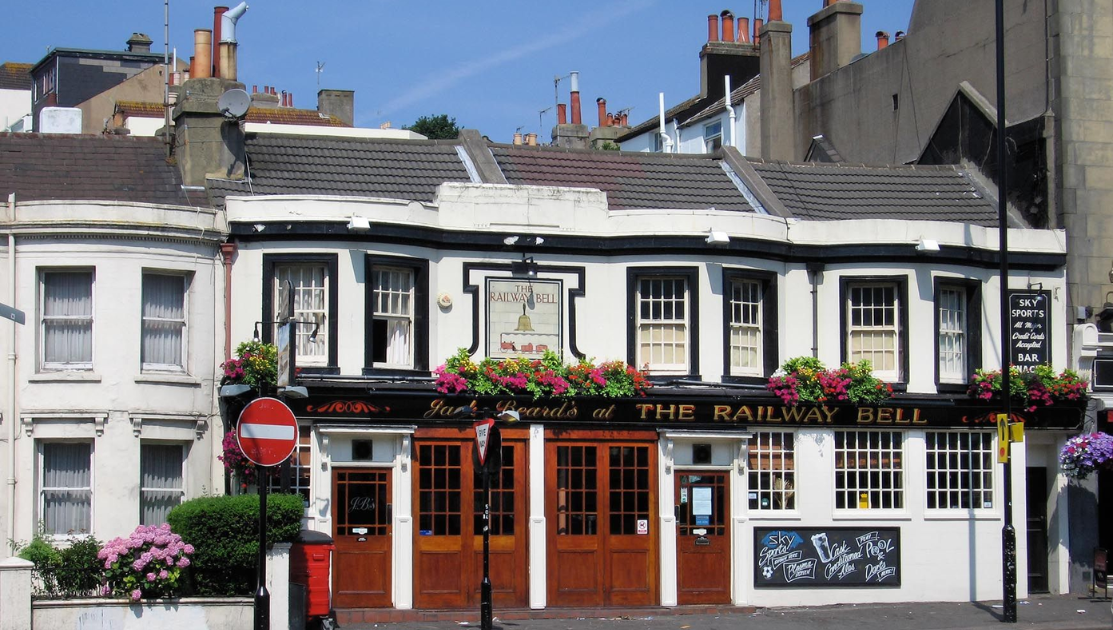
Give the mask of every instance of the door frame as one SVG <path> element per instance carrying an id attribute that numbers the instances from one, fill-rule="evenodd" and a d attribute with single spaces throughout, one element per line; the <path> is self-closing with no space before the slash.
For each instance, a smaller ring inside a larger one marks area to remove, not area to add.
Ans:
<path id="1" fill-rule="evenodd" d="M 329 469 L 331 505 L 330 515 L 334 541 L 339 537 L 336 532 L 339 519 L 337 518 L 340 507 L 336 499 L 340 473 L 378 472 L 386 472 L 387 497 L 388 503 L 386 518 L 387 533 L 386 554 L 389 567 L 388 583 L 383 593 L 384 601 L 383 605 L 369 606 L 376 608 L 389 608 L 396 605 L 396 585 L 394 581 L 396 558 L 394 553 L 396 536 L 394 505 L 396 498 L 396 475 L 393 466 L 356 466 L 340 465 Z M 336 571 L 332 569 L 329 582 L 334 606 L 337 595 L 335 584 L 337 577 Z M 367 606 L 344 606 L 351 608 L 362 608 Z"/>
<path id="2" fill-rule="evenodd" d="M 675 493 L 680 486 L 682 476 L 691 475 L 721 475 L 724 480 L 723 498 L 725 503 L 722 510 L 722 525 L 726 548 L 725 552 L 727 564 L 723 571 L 725 600 L 712 602 L 705 601 L 693 602 L 680 602 L 682 596 L 681 583 L 682 576 L 680 558 L 682 551 L 680 546 L 682 540 L 689 540 L 680 536 L 681 526 L 678 513 L 674 511 L 676 522 L 674 533 L 676 544 L 676 577 L 677 605 L 730 605 L 733 601 L 734 538 L 733 531 L 733 476 L 730 470 L 719 467 L 686 467 L 674 469 L 672 480 L 674 491 L 672 504 L 677 512 L 684 497 L 678 497 Z"/>

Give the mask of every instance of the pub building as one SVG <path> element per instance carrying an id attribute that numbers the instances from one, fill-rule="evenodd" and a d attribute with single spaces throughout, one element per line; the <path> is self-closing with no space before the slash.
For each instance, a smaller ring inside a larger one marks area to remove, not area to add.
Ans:
<path id="1" fill-rule="evenodd" d="M 334 609 L 476 609 L 480 598 L 482 504 L 471 417 L 458 413 L 469 406 L 481 417 L 515 409 L 522 420 L 501 426 L 502 466 L 492 485 L 491 566 L 495 610 L 526 609 L 989 600 L 1002 593 L 1001 527 L 1005 505 L 993 405 L 966 393 L 976 368 L 998 369 L 1000 345 L 995 191 L 958 168 L 769 163 L 741 157 L 732 149 L 696 157 L 481 144 L 486 157 L 467 142 L 348 140 L 324 146 L 312 138 L 247 136 L 253 183 L 209 180 L 228 216 L 228 334 L 234 347 L 260 323 L 263 340 L 272 340 L 280 287 L 290 281 L 296 317 L 320 326 L 297 326 L 297 381 L 309 397 L 289 400 L 303 428 L 290 474 L 274 482 L 306 497 L 305 527 L 333 536 L 332 601 Z M 1066 479 L 1058 470 L 1057 452 L 1083 422 L 1080 406 L 1060 404 L 1015 412 L 1026 424 L 1025 440 L 1012 446 L 1013 522 L 1018 525 L 1018 594 L 1069 591 L 1071 566 Z M 652 385 L 643 396 L 562 398 L 437 392 L 434 371 L 451 356 L 540 359 L 548 349 L 569 362 L 618 360 L 647 370 Z M 1010 229 L 1010 305 L 1018 328 L 1016 364 L 1067 366 L 1065 247 L 1062 232 L 1016 225 Z M 867 359 L 895 394 L 878 405 L 789 405 L 766 388 L 769 379 L 786 358 L 816 356 L 828 367 Z M 344 189 L 340 170 L 313 184 L 283 184 L 280 176 L 342 149 L 350 162 L 389 160 L 398 188 Z M 463 154 L 482 179 L 501 172 L 501 182 L 469 180 Z"/>

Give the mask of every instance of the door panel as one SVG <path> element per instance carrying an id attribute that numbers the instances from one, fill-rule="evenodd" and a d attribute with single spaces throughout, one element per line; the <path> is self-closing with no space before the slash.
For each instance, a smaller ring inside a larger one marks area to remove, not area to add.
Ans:
<path id="1" fill-rule="evenodd" d="M 333 470 L 333 507 L 335 555 L 336 564 L 333 570 L 334 607 L 341 608 L 389 607 L 392 603 L 391 575 L 392 533 L 392 507 L 389 502 L 392 495 L 392 472 L 388 469 L 349 469 L 339 468 Z"/>
<path id="2" fill-rule="evenodd" d="M 1047 484 L 1047 467 L 1028 467 L 1026 471 L 1027 489 L 1027 511 L 1026 528 L 1028 551 L 1028 569 L 1029 591 L 1033 593 L 1045 593 L 1049 591 L 1048 566 L 1047 503 L 1048 499 Z"/>
<path id="3" fill-rule="evenodd" d="M 731 603 L 730 584 L 731 553 L 728 527 L 730 507 L 728 477 L 727 472 L 678 472 L 675 477 L 675 489 L 677 521 L 677 559 L 678 603 L 682 605 L 701 604 L 727 604 Z"/>
<path id="4" fill-rule="evenodd" d="M 548 442 L 546 460 L 552 463 L 546 473 L 547 494 L 555 499 L 546 503 L 547 519 L 551 523 L 547 550 L 549 558 L 548 599 L 551 606 L 653 605 L 657 603 L 657 551 L 654 534 L 656 507 L 653 489 L 656 479 L 653 444 Z"/>

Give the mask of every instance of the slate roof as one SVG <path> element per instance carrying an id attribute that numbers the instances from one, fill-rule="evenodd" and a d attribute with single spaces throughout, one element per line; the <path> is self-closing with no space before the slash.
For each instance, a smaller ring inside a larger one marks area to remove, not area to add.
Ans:
<path id="1" fill-rule="evenodd" d="M 23 63 L 7 62 L 0 65 L 0 89 L 21 90 L 29 91 L 33 88 L 32 78 L 30 72 L 33 64 L 28 63 Z"/>
<path id="2" fill-rule="evenodd" d="M 19 200 L 98 200 L 180 205 L 193 205 L 182 188 L 182 181 L 177 167 L 166 162 L 164 145 L 161 138 L 93 135 L 50 135 L 22 133 L 0 133 L 0 192 L 4 195 L 14 192 Z"/>
<path id="3" fill-rule="evenodd" d="M 764 162 L 748 157 L 753 167 L 789 211 L 798 218 L 806 220 L 885 219 L 951 221 L 993 227 L 998 224 L 996 202 L 966 173 L 954 166 L 874 166 L 839 164 Z"/>
<path id="4" fill-rule="evenodd" d="M 754 211 L 716 159 L 700 156 L 652 153 L 557 149 L 549 147 L 527 147 L 512 145 L 491 145 L 492 154 L 510 184 L 599 188 L 606 192 L 610 209 L 714 209 L 750 212 Z"/>
<path id="5" fill-rule="evenodd" d="M 248 110 L 245 120 L 252 123 L 344 127 L 351 127 L 335 116 L 331 115 L 323 115 L 314 110 L 290 108 L 263 108 L 253 107 Z M 118 101 L 115 106 L 115 112 L 128 116 L 155 118 L 163 119 L 164 109 L 161 103 L 136 101 Z"/>
<path id="6" fill-rule="evenodd" d="M 214 179 L 207 181 L 214 204 L 223 205 L 223 198 L 230 195 L 267 195 L 290 194 L 379 197 L 427 202 L 433 201 L 436 187 L 445 182 L 471 182 L 466 166 L 457 152 L 458 141 L 425 141 L 258 134 L 249 134 L 246 140 L 250 182 Z"/>

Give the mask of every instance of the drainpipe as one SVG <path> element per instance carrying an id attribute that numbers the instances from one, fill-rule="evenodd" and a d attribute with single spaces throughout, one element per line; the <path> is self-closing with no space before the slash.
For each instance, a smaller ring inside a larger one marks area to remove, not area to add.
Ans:
<path id="1" fill-rule="evenodd" d="M 730 74 L 724 75 L 725 89 L 725 94 L 724 98 L 725 106 L 729 119 L 729 146 L 736 146 L 735 111 L 731 103 L 731 89 Z"/>
<path id="2" fill-rule="evenodd" d="M 821 279 L 824 268 L 823 262 L 809 262 L 806 266 L 810 280 L 811 288 L 812 314 L 812 356 L 818 359 L 818 286 Z"/>
<path id="3" fill-rule="evenodd" d="M 222 243 L 220 247 L 223 261 L 224 271 L 224 314 L 225 318 L 224 327 L 225 341 L 224 346 L 224 361 L 230 360 L 232 355 L 231 349 L 232 305 L 232 261 L 237 249 L 236 243 Z"/>
<path id="4" fill-rule="evenodd" d="M 7 537 L 12 540 L 16 539 L 14 530 L 15 518 L 15 505 L 16 471 L 15 459 L 16 421 L 16 394 L 17 378 L 16 374 L 17 360 L 16 346 L 17 336 L 17 324 L 13 321 L 11 325 L 11 334 L 8 358 L 10 384 L 8 406 L 8 452 L 7 503 Z M 8 235 L 8 262 L 9 268 L 8 287 L 8 303 L 16 309 L 15 235 L 10 229 Z M 15 192 L 8 195 L 8 220 L 14 223 L 15 215 Z"/>
<path id="5" fill-rule="evenodd" d="M 659 133 L 662 139 L 662 153 L 672 153 L 672 140 L 666 129 L 665 113 L 664 96 L 664 92 L 659 92 Z"/>

